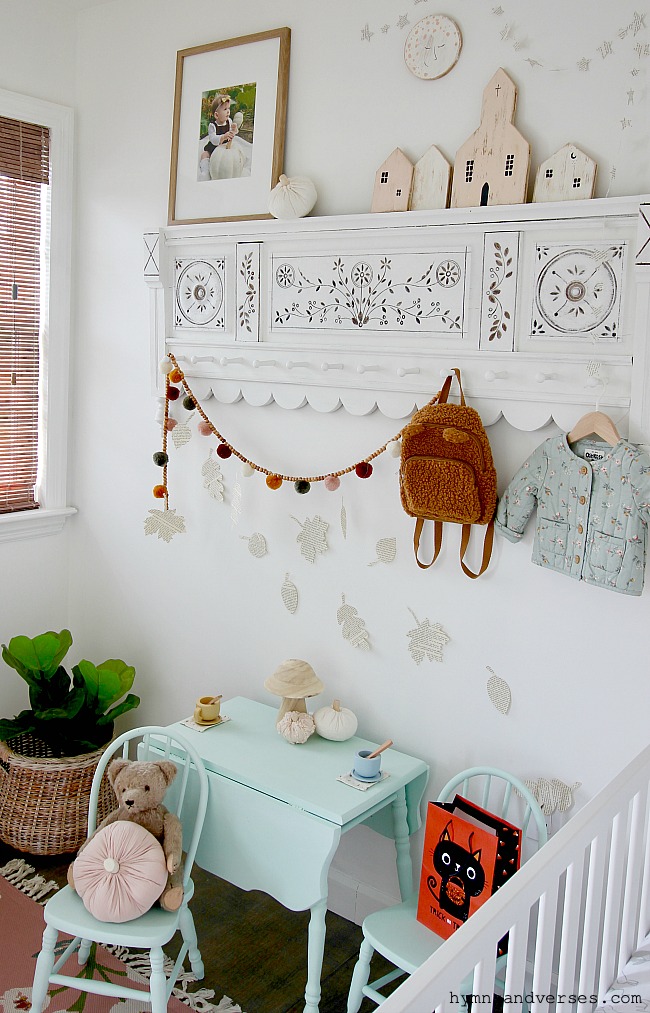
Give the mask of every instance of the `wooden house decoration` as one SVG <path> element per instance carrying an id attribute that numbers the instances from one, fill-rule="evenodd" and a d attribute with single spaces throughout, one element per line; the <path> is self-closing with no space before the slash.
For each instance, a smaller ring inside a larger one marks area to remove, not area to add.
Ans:
<path id="1" fill-rule="evenodd" d="M 372 213 L 378 212 L 407 211 L 409 207 L 414 168 L 412 163 L 400 148 L 396 148 L 381 165 L 376 173 L 371 208 Z"/>
<path id="2" fill-rule="evenodd" d="M 500 67 L 484 90 L 480 124 L 478 128 L 458 150 L 454 162 L 451 207 L 465 207 L 525 203 L 530 161 L 530 145 L 513 125 L 518 90 L 510 77 Z"/>
<path id="3" fill-rule="evenodd" d="M 451 165 L 436 146 L 432 145 L 415 164 L 410 206 L 410 210 L 432 210 L 443 209 L 448 206 L 451 178 Z"/>
<path id="4" fill-rule="evenodd" d="M 539 165 L 536 177 L 532 201 L 537 202 L 592 198 L 594 193 L 597 167 L 597 163 L 574 144 L 568 143 Z"/>

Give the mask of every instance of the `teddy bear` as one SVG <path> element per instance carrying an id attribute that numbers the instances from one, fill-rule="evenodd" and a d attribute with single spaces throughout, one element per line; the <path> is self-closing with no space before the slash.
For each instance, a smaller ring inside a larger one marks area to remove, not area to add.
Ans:
<path id="1" fill-rule="evenodd" d="M 107 771 L 109 781 L 117 799 L 118 807 L 107 815 L 80 848 L 79 855 L 97 833 L 106 826 L 117 821 L 127 821 L 137 823 L 152 834 L 162 846 L 166 860 L 168 875 L 167 883 L 159 900 L 160 906 L 167 911 L 177 911 L 183 901 L 182 826 L 178 817 L 167 810 L 161 802 L 168 787 L 176 776 L 177 768 L 173 762 L 166 760 L 147 762 L 118 758 L 111 761 Z M 69 868 L 67 877 L 69 885 L 74 889 L 73 863 Z"/>

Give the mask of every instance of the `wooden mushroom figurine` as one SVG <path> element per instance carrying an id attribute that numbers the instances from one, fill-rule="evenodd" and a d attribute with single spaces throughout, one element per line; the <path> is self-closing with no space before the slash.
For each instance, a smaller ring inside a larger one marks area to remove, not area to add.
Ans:
<path id="1" fill-rule="evenodd" d="M 307 713 L 306 699 L 322 692 L 324 685 L 307 662 L 297 659 L 290 659 L 283 662 L 272 675 L 265 680 L 264 687 L 273 694 L 282 697 L 282 701 L 275 724 L 280 722 L 286 713 L 292 711 L 296 712 Z"/>

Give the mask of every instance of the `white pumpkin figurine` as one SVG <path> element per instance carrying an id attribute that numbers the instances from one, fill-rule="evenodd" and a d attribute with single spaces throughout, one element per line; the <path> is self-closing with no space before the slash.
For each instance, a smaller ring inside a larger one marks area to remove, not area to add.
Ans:
<path id="1" fill-rule="evenodd" d="M 309 178 L 300 176 L 288 177 L 282 173 L 277 184 L 271 191 L 269 201 L 269 212 L 277 219 L 293 219 L 307 216 L 314 206 L 317 198 L 317 193 L 313 183 Z"/>
<path id="2" fill-rule="evenodd" d="M 335 699 L 332 705 L 323 707 L 315 712 L 314 719 L 316 731 L 321 737 L 336 741 L 343 741 L 349 739 L 356 733 L 358 724 L 355 714 L 347 708 L 341 707 L 339 699 Z"/>

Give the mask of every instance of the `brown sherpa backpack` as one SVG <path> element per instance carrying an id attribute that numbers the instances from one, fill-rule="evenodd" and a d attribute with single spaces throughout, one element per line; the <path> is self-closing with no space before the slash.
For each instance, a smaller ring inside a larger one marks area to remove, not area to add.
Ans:
<path id="1" fill-rule="evenodd" d="M 465 404 L 459 368 L 452 371 L 457 378 L 460 391 L 460 404 L 447 403 L 453 375 L 447 377 L 439 394 L 413 417 L 402 433 L 400 476 L 400 489 L 402 505 L 408 514 L 417 518 L 414 535 L 415 559 L 421 568 L 427 568 L 435 562 L 441 549 L 443 521 L 463 524 L 460 551 L 461 567 L 466 575 L 473 578 L 480 576 L 488 566 L 492 550 L 497 493 L 497 478 L 489 442 L 477 411 Z M 486 525 L 482 561 L 478 574 L 472 572 L 464 562 L 472 524 Z M 434 555 L 430 563 L 422 563 L 418 557 L 420 539 L 425 519 L 434 521 Z"/>

